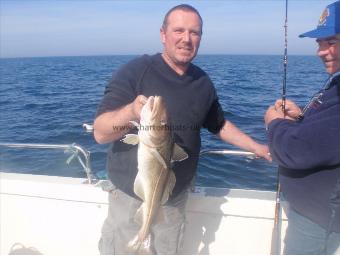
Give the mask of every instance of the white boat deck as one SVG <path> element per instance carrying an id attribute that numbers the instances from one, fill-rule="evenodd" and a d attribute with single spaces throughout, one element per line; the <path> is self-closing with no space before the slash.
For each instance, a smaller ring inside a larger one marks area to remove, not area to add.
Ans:
<path id="1" fill-rule="evenodd" d="M 103 191 L 99 185 L 94 186 L 85 183 L 87 179 L 4 173 L 0 173 L 0 255 L 94 255 L 99 254 L 97 246 L 103 221 L 107 213 L 107 193 Z M 186 229 L 184 255 L 269 255 L 270 251 L 275 202 L 275 192 L 208 188 L 201 188 L 196 192 L 191 194 L 187 206 L 188 225 Z M 283 239 L 287 223 L 284 213 L 281 231 Z"/>

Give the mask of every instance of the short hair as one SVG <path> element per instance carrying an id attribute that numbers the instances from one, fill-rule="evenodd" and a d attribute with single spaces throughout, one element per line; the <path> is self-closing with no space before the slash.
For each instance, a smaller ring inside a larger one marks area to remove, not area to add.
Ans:
<path id="1" fill-rule="evenodd" d="M 197 10 L 193 6 L 186 4 L 182 4 L 175 6 L 168 11 L 165 16 L 162 24 L 162 28 L 165 29 L 167 28 L 168 22 L 168 18 L 169 16 L 173 11 L 180 10 L 188 12 L 193 12 L 197 14 L 200 20 L 201 24 L 201 32 L 202 34 L 203 24 L 203 20 L 201 16 Z"/>

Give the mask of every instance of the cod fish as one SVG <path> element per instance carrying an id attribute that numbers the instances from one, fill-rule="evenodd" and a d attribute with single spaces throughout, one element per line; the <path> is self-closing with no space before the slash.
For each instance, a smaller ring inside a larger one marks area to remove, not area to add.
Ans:
<path id="1" fill-rule="evenodd" d="M 173 141 L 170 130 L 166 123 L 168 118 L 164 101 L 161 96 L 150 96 L 147 100 L 146 104 L 142 107 L 141 114 L 140 124 L 134 123 L 138 128 L 138 135 L 134 134 L 127 134 L 122 141 L 127 144 L 138 145 L 138 150 L 137 154 L 138 160 L 138 172 L 134 184 L 134 193 L 144 201 L 135 216 L 135 221 L 142 226 L 135 238 L 128 243 L 128 250 L 137 254 L 154 254 L 152 250 L 150 229 L 152 224 L 158 217 L 160 206 L 166 203 L 175 185 L 176 181 L 175 175 L 170 167 L 172 161 L 180 161 L 188 158 L 188 154 Z"/>

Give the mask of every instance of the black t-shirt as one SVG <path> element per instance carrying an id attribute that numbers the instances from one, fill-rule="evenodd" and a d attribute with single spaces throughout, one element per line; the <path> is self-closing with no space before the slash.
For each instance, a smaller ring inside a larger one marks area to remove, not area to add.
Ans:
<path id="1" fill-rule="evenodd" d="M 164 98 L 174 141 L 188 153 L 188 159 L 173 164 L 173 170 L 176 176 L 176 184 L 171 197 L 175 196 L 189 185 L 196 171 L 197 164 L 201 145 L 200 132 L 201 127 L 205 127 L 212 133 L 218 133 L 224 123 L 224 119 L 223 112 L 219 103 L 214 86 L 206 73 L 196 66 L 192 64 L 184 75 L 179 75 L 167 65 L 160 53 L 152 56 L 145 55 L 131 61 L 118 70 L 113 76 L 105 91 L 104 96 L 97 110 L 97 116 L 105 112 L 112 111 L 122 106 L 130 103 L 139 95 L 143 95 L 147 97 L 157 95 Z M 120 141 L 115 141 L 109 149 L 107 165 L 109 178 L 115 186 L 131 196 L 136 197 L 133 191 L 133 185 L 135 177 L 137 173 L 137 146 L 128 145 Z M 137 130 L 131 130 L 131 133 L 137 133 Z"/>

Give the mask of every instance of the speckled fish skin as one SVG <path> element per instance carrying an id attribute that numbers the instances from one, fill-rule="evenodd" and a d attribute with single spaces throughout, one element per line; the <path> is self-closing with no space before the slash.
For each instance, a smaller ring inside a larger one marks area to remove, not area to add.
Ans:
<path id="1" fill-rule="evenodd" d="M 128 249 L 139 254 L 153 254 L 151 237 L 150 232 L 150 228 L 158 213 L 160 206 L 167 201 L 172 191 L 176 181 L 175 175 L 170 168 L 170 163 L 174 145 L 171 137 L 169 128 L 165 125 L 166 119 L 166 107 L 161 96 L 148 97 L 147 103 L 143 107 L 141 113 L 141 118 L 138 135 L 138 171 L 134 185 L 134 193 L 144 201 L 136 214 L 136 221 L 142 225 L 136 237 L 128 243 Z"/>

